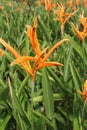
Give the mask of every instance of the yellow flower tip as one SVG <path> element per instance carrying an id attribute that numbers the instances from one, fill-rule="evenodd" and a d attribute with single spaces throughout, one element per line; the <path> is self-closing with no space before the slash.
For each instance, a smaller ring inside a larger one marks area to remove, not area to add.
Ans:
<path id="1" fill-rule="evenodd" d="M 35 17 L 34 20 L 34 28 L 38 27 L 37 26 L 37 17 Z"/>
<path id="2" fill-rule="evenodd" d="M 12 66 L 14 65 L 14 62 L 13 62 L 9 65 Z"/>

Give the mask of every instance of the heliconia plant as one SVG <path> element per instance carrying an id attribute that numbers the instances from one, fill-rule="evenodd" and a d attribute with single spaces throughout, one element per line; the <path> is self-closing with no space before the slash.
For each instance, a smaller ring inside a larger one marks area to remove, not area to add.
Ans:
<path id="1" fill-rule="evenodd" d="M 66 22 L 67 22 L 69 18 L 73 16 L 77 11 L 76 9 L 73 13 L 69 13 L 65 11 L 65 7 L 61 4 L 62 5 L 58 5 L 59 9 L 54 11 L 54 12 L 57 16 L 58 17 L 53 19 L 56 20 L 57 20 L 61 22 L 61 34 L 63 35 L 64 30 L 64 26 Z"/>
<path id="2" fill-rule="evenodd" d="M 80 31 L 77 24 L 77 27 L 75 27 L 75 26 L 72 22 L 71 25 L 73 30 L 76 36 L 82 41 L 84 41 L 87 36 L 87 17 L 84 17 L 84 12 L 83 10 L 82 15 L 80 15 L 79 20 L 82 25 L 82 30 Z"/>

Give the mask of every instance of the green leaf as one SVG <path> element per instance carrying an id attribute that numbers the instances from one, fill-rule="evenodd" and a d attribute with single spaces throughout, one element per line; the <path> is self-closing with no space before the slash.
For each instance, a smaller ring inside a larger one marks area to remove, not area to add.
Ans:
<path id="1" fill-rule="evenodd" d="M 6 85 L 2 79 L 0 79 L 0 85 L 4 88 L 6 88 Z"/>
<path id="2" fill-rule="evenodd" d="M 87 66 L 87 58 L 84 53 L 81 47 L 71 36 L 66 34 L 66 36 L 65 34 L 66 38 L 70 39 L 70 43 L 72 44 L 74 49 L 79 55 Z"/>
<path id="3" fill-rule="evenodd" d="M 14 90 L 13 92 L 13 100 L 14 98 L 13 107 L 13 115 L 15 119 L 20 130 L 29 130 L 30 126 L 31 126 L 28 118 L 26 113 L 25 112 L 19 99 L 15 94 Z"/>
<path id="4" fill-rule="evenodd" d="M 56 82 L 58 86 L 59 84 L 59 86 L 63 93 L 64 93 L 64 91 L 69 93 L 72 94 L 72 92 L 70 91 L 71 90 L 65 87 L 65 83 L 62 82 L 62 81 L 55 73 L 52 69 L 47 67 L 47 69 L 50 74 L 54 79 Z"/>
<path id="5" fill-rule="evenodd" d="M 41 116 L 36 122 L 34 126 L 35 129 L 38 130 L 47 130 L 46 122 Z"/>
<path id="6" fill-rule="evenodd" d="M 42 81 L 43 93 L 43 100 L 46 113 L 47 117 L 52 120 L 54 111 L 54 103 L 53 96 L 52 89 L 50 85 L 50 81 L 48 77 L 48 74 L 46 68 L 43 69 L 42 77 Z"/>
<path id="7" fill-rule="evenodd" d="M 80 129 L 79 118 L 79 108 L 80 108 L 77 100 L 77 96 L 75 92 L 74 94 L 74 98 L 73 111 L 73 129 L 76 130 L 82 130 Z"/>
<path id="8" fill-rule="evenodd" d="M 70 62 L 70 69 L 73 80 L 75 87 L 76 90 L 80 89 L 80 84 L 78 78 L 79 80 L 74 64 L 73 66 L 72 62 Z"/>
<path id="9" fill-rule="evenodd" d="M 11 115 L 7 115 L 0 124 L 0 130 L 5 130 L 7 124 L 11 117 Z"/>
<path id="10" fill-rule="evenodd" d="M 59 93 L 56 93 L 54 94 L 53 95 L 54 102 L 55 101 L 63 100 L 63 95 L 61 93 L 57 94 Z M 33 98 L 33 102 L 42 102 L 43 100 L 43 96 L 38 96 Z"/>
<path id="11" fill-rule="evenodd" d="M 10 100 L 11 102 L 10 98 L 10 94 L 8 93 L 10 93 L 8 88 L 4 88 L 0 90 L 0 105 L 1 105 L 8 108 L 9 107 L 8 102 L 10 105 Z"/>
<path id="12" fill-rule="evenodd" d="M 64 65 L 64 78 L 65 84 L 67 82 L 69 74 L 69 64 L 71 59 L 73 47 L 72 48 L 72 44 L 71 43 L 67 57 L 65 59 L 66 63 Z"/>
<path id="13" fill-rule="evenodd" d="M 58 107 L 57 106 L 58 109 L 65 117 L 71 121 L 73 120 L 73 117 L 71 113 L 66 112 L 64 108 Z"/>
<path id="14" fill-rule="evenodd" d="M 25 85 L 27 82 L 29 78 L 29 74 L 27 74 L 27 75 L 21 83 L 21 84 L 18 90 L 18 93 L 19 97 L 22 92 L 25 86 Z"/>
<path id="15" fill-rule="evenodd" d="M 59 120 L 57 121 L 64 125 L 66 125 L 66 123 L 64 119 L 60 114 L 56 113 L 54 113 L 54 118 L 57 120 Z"/>
<path id="16" fill-rule="evenodd" d="M 29 109 L 32 113 L 33 111 L 33 114 L 39 118 L 41 118 L 45 120 L 47 125 L 50 126 L 48 127 L 53 129 L 53 125 L 51 121 L 44 115 L 41 113 L 34 110 L 30 108 Z"/>
<path id="17" fill-rule="evenodd" d="M 41 27 L 43 31 L 46 39 L 49 44 L 49 34 L 47 29 L 43 21 L 39 18 L 38 17 L 38 22 L 40 26 L 40 29 Z"/>

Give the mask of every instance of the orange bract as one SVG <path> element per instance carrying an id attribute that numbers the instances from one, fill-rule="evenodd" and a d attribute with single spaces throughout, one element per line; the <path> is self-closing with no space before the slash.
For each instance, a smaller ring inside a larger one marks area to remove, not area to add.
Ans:
<path id="1" fill-rule="evenodd" d="M 46 11 L 49 13 L 51 9 L 55 8 L 57 5 L 58 4 L 52 3 L 52 0 L 41 0 L 41 1 L 37 3 L 39 7 L 42 3 L 43 5 L 44 3 Z"/>
<path id="2" fill-rule="evenodd" d="M 81 23 L 83 27 L 83 28 L 87 30 L 87 17 L 84 17 L 84 11 L 82 11 L 82 15 L 80 15 L 79 20 Z"/>
<path id="3" fill-rule="evenodd" d="M 87 6 L 87 0 L 83 0 L 84 2 L 84 6 Z"/>
<path id="4" fill-rule="evenodd" d="M 63 33 L 64 26 L 68 19 L 74 15 L 77 11 L 76 9 L 73 13 L 66 13 L 65 8 L 62 4 L 60 5 L 58 4 L 59 9 L 54 11 L 54 12 L 57 16 L 58 17 L 53 19 L 56 20 L 57 20 L 61 22 L 61 31 L 62 35 Z"/>
<path id="5" fill-rule="evenodd" d="M 87 98 L 87 81 L 86 79 L 83 89 L 83 91 L 78 90 L 78 93 L 80 93 L 85 101 Z"/>
<path id="6" fill-rule="evenodd" d="M 57 16 L 58 17 L 53 19 L 56 20 L 60 21 L 62 25 L 64 25 L 68 19 L 74 15 L 77 11 L 76 9 L 73 13 L 66 13 L 65 11 L 65 7 L 63 5 L 59 5 L 59 9 L 54 11 L 54 12 Z"/>
<path id="7" fill-rule="evenodd" d="M 72 22 L 71 24 L 72 28 L 76 36 L 82 41 L 84 41 L 84 40 L 87 35 L 87 17 L 84 17 L 84 12 L 83 10 L 82 15 L 80 15 L 79 20 L 82 25 L 82 29 L 81 32 L 78 28 L 78 25 L 76 28 L 75 26 Z"/>
<path id="8" fill-rule="evenodd" d="M 34 26 L 33 27 L 29 25 L 26 25 L 27 29 L 26 33 L 28 37 L 29 39 L 30 37 L 30 41 L 33 48 L 37 56 L 39 56 L 41 51 L 40 49 L 38 40 L 36 32 L 37 24 L 37 19 L 35 17 L 34 22 Z"/>
<path id="9" fill-rule="evenodd" d="M 0 10 L 3 10 L 4 8 L 1 4 L 0 6 Z"/>
<path id="10" fill-rule="evenodd" d="M 0 55 L 1 57 L 4 53 L 4 52 L 1 48 L 0 50 Z"/>
<path id="11" fill-rule="evenodd" d="M 80 0 L 76 0 L 75 3 L 77 5 L 81 4 L 80 3 Z"/>
<path id="12" fill-rule="evenodd" d="M 87 35 L 87 34 L 86 30 L 80 31 L 79 32 L 78 25 L 76 28 L 72 22 L 71 25 L 75 35 L 82 41 L 84 41 L 84 40 Z"/>
<path id="13" fill-rule="evenodd" d="M 71 0 L 67 2 L 67 6 L 70 7 L 74 6 L 73 5 L 73 4 L 72 0 Z"/>

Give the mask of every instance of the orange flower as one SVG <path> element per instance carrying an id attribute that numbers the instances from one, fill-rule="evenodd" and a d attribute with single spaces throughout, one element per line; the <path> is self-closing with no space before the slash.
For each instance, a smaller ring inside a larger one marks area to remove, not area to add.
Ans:
<path id="1" fill-rule="evenodd" d="M 54 13 L 59 17 L 53 19 L 55 20 L 59 20 L 60 21 L 62 25 L 64 25 L 68 19 L 74 15 L 77 11 L 77 10 L 72 13 L 66 13 L 65 11 L 65 7 L 63 5 L 59 5 L 59 7 L 60 9 L 54 11 Z"/>
<path id="2" fill-rule="evenodd" d="M 80 15 L 79 20 L 81 23 L 84 29 L 87 29 L 87 17 L 84 17 L 84 12 L 83 10 L 82 15 Z"/>
<path id="3" fill-rule="evenodd" d="M 52 7 L 52 1 L 50 0 L 45 0 L 45 8 L 48 13 L 49 13 Z"/>
<path id="4" fill-rule="evenodd" d="M 82 25 L 82 29 L 81 32 L 78 28 L 78 25 L 76 28 L 73 23 L 71 23 L 72 27 L 73 30 L 76 36 L 82 41 L 84 41 L 84 40 L 87 35 L 87 17 L 84 17 L 84 12 L 83 10 L 82 15 L 80 15 L 79 20 Z"/>
<path id="5" fill-rule="evenodd" d="M 27 24 L 27 29 L 26 33 L 27 35 L 30 39 L 31 44 L 33 49 L 34 49 L 35 55 L 35 57 L 27 56 L 26 55 L 22 56 L 13 48 L 7 43 L 3 40 L 0 38 L 0 41 L 2 44 L 3 45 L 7 48 L 5 49 L 8 49 L 17 59 L 12 62 L 11 65 L 17 64 L 20 63 L 23 67 L 31 76 L 33 81 L 34 81 L 35 75 L 38 70 L 46 66 L 63 66 L 63 64 L 56 62 L 48 62 L 47 60 L 49 57 L 57 47 L 58 47 L 65 41 L 69 41 L 66 39 L 64 39 L 60 41 L 53 46 L 47 54 L 46 50 L 47 51 L 49 47 L 46 47 L 42 52 L 40 49 L 39 44 L 36 33 L 37 21 L 36 17 L 34 20 L 34 26 L 32 27 L 28 25 Z M 33 60 L 34 62 L 33 66 L 29 64 L 31 63 L 28 61 Z"/>
<path id="6" fill-rule="evenodd" d="M 4 8 L 1 4 L 0 6 L 0 10 L 3 10 Z"/>
<path id="7" fill-rule="evenodd" d="M 73 4 L 72 0 L 71 0 L 67 2 L 67 6 L 70 7 L 74 6 L 73 5 Z"/>
<path id="8" fill-rule="evenodd" d="M 1 48 L 0 50 L 0 55 L 1 57 L 4 53 L 4 52 Z"/>
<path id="9" fill-rule="evenodd" d="M 45 6 L 46 11 L 49 13 L 51 9 L 56 7 L 58 5 L 54 4 L 56 3 L 52 4 L 52 0 L 40 0 L 42 1 L 38 2 L 38 6 L 40 6 L 42 4 L 46 5 Z"/>
<path id="10" fill-rule="evenodd" d="M 23 5 L 27 5 L 27 1 L 25 0 L 23 1 Z"/>
<path id="11" fill-rule="evenodd" d="M 77 11 L 76 9 L 73 13 L 67 13 L 65 12 L 65 8 L 62 4 L 57 6 L 59 6 L 59 9 L 54 11 L 54 12 L 57 16 L 58 17 L 53 19 L 56 20 L 57 20 L 61 22 L 61 32 L 63 35 L 63 32 L 64 26 L 67 20 L 74 15 Z"/>
<path id="12" fill-rule="evenodd" d="M 80 93 L 85 101 L 87 98 L 87 81 L 86 79 L 84 86 L 83 91 L 78 90 L 78 93 Z"/>
<path id="13" fill-rule="evenodd" d="M 75 3 L 75 5 L 79 5 L 80 4 L 80 0 L 76 0 Z"/>
<path id="14" fill-rule="evenodd" d="M 17 13 L 18 12 L 23 8 L 20 6 L 18 6 L 16 9 Z"/>
<path id="15" fill-rule="evenodd" d="M 87 6 L 87 0 L 82 1 L 84 2 L 84 6 Z"/>
<path id="16" fill-rule="evenodd" d="M 86 30 L 80 31 L 79 32 L 78 25 L 76 28 L 72 22 L 71 25 L 75 35 L 82 41 L 84 41 L 84 40 L 87 35 L 87 31 Z"/>
<path id="17" fill-rule="evenodd" d="M 9 1 L 8 4 L 9 7 L 12 7 L 13 6 L 12 2 Z"/>

